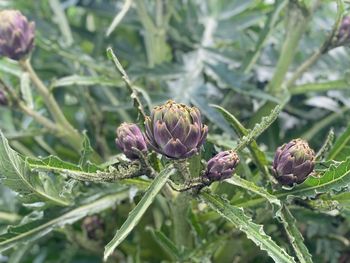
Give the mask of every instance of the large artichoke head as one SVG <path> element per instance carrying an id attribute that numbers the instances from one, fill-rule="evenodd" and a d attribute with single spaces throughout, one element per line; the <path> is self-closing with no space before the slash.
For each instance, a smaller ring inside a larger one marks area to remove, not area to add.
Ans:
<path id="1" fill-rule="evenodd" d="M 275 155 L 273 163 L 273 173 L 276 178 L 282 185 L 286 185 L 291 186 L 296 183 L 299 184 L 306 180 L 309 174 L 313 171 L 315 163 L 315 153 L 309 146 L 307 142 L 301 139 L 294 139 L 288 143 L 283 145 L 277 149 Z"/>
<path id="2" fill-rule="evenodd" d="M 4 56 L 15 60 L 19 60 L 23 58 L 29 54 L 33 48 L 34 39 L 35 33 L 35 26 L 34 22 L 28 22 L 27 18 L 21 14 L 21 12 L 14 10 L 4 10 L 0 12 L 0 56 Z"/>
<path id="3" fill-rule="evenodd" d="M 208 132 L 207 126 L 202 124 L 201 115 L 200 111 L 196 107 L 192 107 L 169 100 L 163 105 L 155 107 L 151 112 L 151 116 L 146 118 L 145 124 L 146 130 L 146 140 L 150 148 L 172 159 L 182 159 L 190 157 L 199 152 L 200 148 L 203 144 Z"/>

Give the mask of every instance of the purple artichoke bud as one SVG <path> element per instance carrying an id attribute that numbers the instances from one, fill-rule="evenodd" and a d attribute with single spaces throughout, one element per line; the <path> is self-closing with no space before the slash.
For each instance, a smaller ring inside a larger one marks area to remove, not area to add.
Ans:
<path id="1" fill-rule="evenodd" d="M 116 132 L 117 134 L 116 143 L 117 145 L 120 149 L 126 156 L 127 157 L 132 160 L 138 159 L 138 155 L 134 148 L 135 148 L 142 152 L 146 152 L 147 150 L 147 146 L 142 132 L 139 127 L 135 124 L 131 123 L 123 123 L 117 128 Z"/>
<path id="2" fill-rule="evenodd" d="M 4 91 L 0 90 L 0 106 L 7 106 L 8 104 L 8 103 L 7 97 Z"/>
<path id="3" fill-rule="evenodd" d="M 239 158 L 236 152 L 235 152 L 231 150 L 229 151 L 224 151 L 219 153 L 209 160 L 208 163 L 206 172 L 204 176 L 210 180 L 211 181 L 218 181 L 226 179 L 231 177 L 234 173 L 237 166 L 239 162 Z"/>
<path id="4" fill-rule="evenodd" d="M 84 218 L 82 225 L 82 227 L 86 234 L 89 239 L 94 240 L 100 240 L 103 238 L 105 230 L 105 225 L 102 219 L 97 215 L 92 215 L 94 216 L 89 216 Z"/>
<path id="5" fill-rule="evenodd" d="M 342 21 L 334 44 L 334 47 L 345 45 L 350 43 L 350 16 L 345 16 Z"/>
<path id="6" fill-rule="evenodd" d="M 288 143 L 283 145 L 277 149 L 275 155 L 273 163 L 273 173 L 276 178 L 282 185 L 286 185 L 291 186 L 295 183 L 299 184 L 306 180 L 307 176 L 313 171 L 315 163 L 315 153 L 309 146 L 307 142 L 301 139 L 294 139 Z"/>
<path id="7" fill-rule="evenodd" d="M 150 148 L 172 159 L 181 159 L 190 157 L 199 152 L 200 148 L 203 144 L 208 132 L 207 126 L 202 124 L 201 115 L 200 111 L 194 107 L 189 107 L 183 104 L 178 104 L 171 100 L 169 100 L 163 105 L 155 107 L 151 112 L 151 116 L 146 118 L 145 124 L 146 130 L 146 140 Z"/>
<path id="8" fill-rule="evenodd" d="M 14 10 L 4 10 L 0 12 L 0 56 L 4 56 L 10 58 L 14 60 L 19 60 L 23 58 L 29 54 L 33 48 L 34 42 L 35 30 L 35 26 L 34 22 L 28 22 L 27 18 L 21 14 L 21 12 Z"/>

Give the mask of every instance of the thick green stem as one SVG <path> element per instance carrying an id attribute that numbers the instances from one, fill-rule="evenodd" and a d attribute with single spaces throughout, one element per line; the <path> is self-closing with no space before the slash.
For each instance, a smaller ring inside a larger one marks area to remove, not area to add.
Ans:
<path id="1" fill-rule="evenodd" d="M 184 192 L 178 194 L 174 200 L 171 208 L 172 212 L 173 224 L 174 228 L 173 229 L 174 240 L 176 245 L 181 249 L 185 248 L 188 249 L 192 246 L 192 240 L 190 235 L 191 231 L 190 225 L 188 221 L 188 214 L 190 206 L 191 198 L 188 193 Z"/>
<path id="2" fill-rule="evenodd" d="M 144 38 L 147 56 L 149 66 L 154 67 L 155 65 L 163 62 L 170 58 L 170 50 L 166 41 L 166 27 L 168 22 L 164 18 L 163 11 L 163 5 L 161 1 L 156 1 L 156 22 L 153 21 L 148 13 L 145 5 L 144 0 L 136 0 L 136 10 L 138 14 L 140 20 L 145 30 L 144 33 Z"/>
<path id="3" fill-rule="evenodd" d="M 282 84 L 288 71 L 288 69 L 292 62 L 300 40 L 307 27 L 310 17 L 311 16 L 304 11 L 296 4 L 291 3 L 290 10 L 291 10 L 289 15 L 288 20 L 287 32 L 285 40 L 283 44 L 273 77 L 270 82 L 267 88 L 268 92 L 272 95 L 280 95 L 282 88 Z"/>
<path id="4" fill-rule="evenodd" d="M 274 74 L 268 86 L 267 85 L 267 90 L 270 94 L 274 96 L 279 97 L 283 94 L 284 88 L 283 83 L 289 68 L 294 59 L 295 51 L 297 50 L 299 42 L 302 36 L 306 29 L 311 16 L 308 12 L 301 7 L 294 1 L 290 1 L 288 8 L 289 13 L 287 20 L 287 29 L 286 37 L 282 46 L 279 57 Z M 249 127 L 253 127 L 255 123 L 260 121 L 260 119 L 272 110 L 277 104 L 273 102 L 266 102 L 259 110 L 251 119 L 249 123 Z"/>
<path id="5" fill-rule="evenodd" d="M 171 210 L 172 212 L 174 237 L 175 243 L 179 248 L 183 249 L 183 247 L 190 248 L 192 241 L 190 235 L 191 229 L 188 220 L 188 214 L 191 202 L 191 198 L 189 194 L 185 192 L 180 192 L 173 200 Z M 174 161 L 174 166 L 177 171 L 177 177 L 172 179 L 183 183 L 190 178 L 190 172 L 189 172 L 187 160 L 182 160 Z"/>

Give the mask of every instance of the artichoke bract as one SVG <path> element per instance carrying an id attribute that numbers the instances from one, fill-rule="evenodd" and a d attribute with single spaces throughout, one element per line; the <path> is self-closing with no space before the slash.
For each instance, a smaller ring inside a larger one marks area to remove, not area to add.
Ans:
<path id="1" fill-rule="evenodd" d="M 218 181 L 230 178 L 234 173 L 236 168 L 239 163 L 239 158 L 236 152 L 235 152 L 231 150 L 229 151 L 224 151 L 219 153 L 209 160 L 208 163 L 206 173 L 203 175 L 211 181 Z"/>
<path id="2" fill-rule="evenodd" d="M 127 157 L 132 160 L 138 159 L 138 154 L 135 150 L 134 148 L 142 152 L 147 152 L 147 145 L 143 134 L 139 127 L 135 124 L 131 123 L 123 123 L 117 128 L 116 132 L 117 136 L 116 141 L 116 143 L 118 147 L 125 155 Z"/>
<path id="3" fill-rule="evenodd" d="M 14 10 L 4 10 L 0 12 L 0 56 L 4 56 L 10 58 L 14 60 L 19 60 L 25 57 L 30 53 L 33 48 L 34 44 L 35 30 L 35 26 L 34 22 L 28 22 L 27 18 L 21 14 L 21 12 Z"/>
<path id="4" fill-rule="evenodd" d="M 296 183 L 299 184 L 305 181 L 309 174 L 313 171 L 315 163 L 315 153 L 309 146 L 307 142 L 301 139 L 294 139 L 288 143 L 283 145 L 277 149 L 275 155 L 272 168 L 275 178 L 283 185 L 291 186 Z"/>
<path id="5" fill-rule="evenodd" d="M 146 118 L 145 122 L 146 132 L 146 139 L 148 146 L 157 152 L 164 155 L 169 158 L 174 159 L 181 159 L 188 158 L 199 152 L 206 138 L 208 131 L 207 125 L 202 124 L 201 115 L 200 111 L 196 107 L 192 107 L 169 100 L 163 105 L 155 107 L 151 112 L 151 116 Z"/>

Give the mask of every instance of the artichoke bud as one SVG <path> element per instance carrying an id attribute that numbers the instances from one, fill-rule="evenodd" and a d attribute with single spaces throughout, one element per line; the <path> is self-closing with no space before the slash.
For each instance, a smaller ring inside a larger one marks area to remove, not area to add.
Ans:
<path id="1" fill-rule="evenodd" d="M 126 157 L 132 160 L 134 160 L 138 159 L 138 154 L 137 150 L 143 152 L 147 152 L 147 145 L 143 134 L 139 127 L 135 124 L 131 123 L 123 123 L 117 128 L 116 132 L 117 136 L 116 140 L 116 144 L 120 150 L 124 153 Z"/>
<path id="2" fill-rule="evenodd" d="M 294 139 L 288 143 L 283 145 L 277 149 L 275 155 L 273 163 L 273 173 L 277 180 L 283 185 L 291 186 L 296 183 L 299 184 L 305 181 L 309 174 L 313 171 L 315 164 L 315 153 L 309 146 L 307 142 L 301 139 Z"/>
<path id="3" fill-rule="evenodd" d="M 0 106 L 7 106 L 8 104 L 8 100 L 6 95 L 4 91 L 2 90 L 0 90 Z"/>
<path id="4" fill-rule="evenodd" d="M 103 238 L 105 230 L 105 225 L 103 221 L 99 216 L 95 215 L 91 216 L 89 216 L 84 218 L 82 225 L 83 229 L 86 234 L 87 237 L 92 240 L 100 240 Z"/>
<path id="5" fill-rule="evenodd" d="M 146 139 L 148 146 L 157 152 L 166 156 L 172 159 L 181 159 L 188 158 L 199 152 L 204 142 L 208 132 L 208 127 L 202 123 L 201 114 L 199 110 L 195 107 L 190 107 L 186 105 L 176 103 L 171 100 L 162 105 L 156 107 L 151 111 L 151 116 L 146 118 L 145 122 L 146 132 Z"/>
<path id="6" fill-rule="evenodd" d="M 338 33 L 333 44 L 333 47 L 336 47 L 346 45 L 350 43 L 350 16 L 345 16 L 341 22 L 338 32 Z"/>
<path id="7" fill-rule="evenodd" d="M 35 30 L 35 26 L 34 22 L 28 22 L 27 18 L 21 14 L 21 12 L 14 10 L 4 10 L 0 12 L 0 56 L 4 56 L 14 60 L 19 60 L 25 57 L 32 51 L 34 44 Z"/>
<path id="8" fill-rule="evenodd" d="M 235 170 L 235 169 L 239 163 L 239 158 L 236 152 L 231 150 L 227 151 L 224 151 L 219 153 L 209 160 L 208 163 L 206 173 L 203 175 L 211 181 L 218 181 L 223 180 L 229 178 L 234 174 Z"/>

